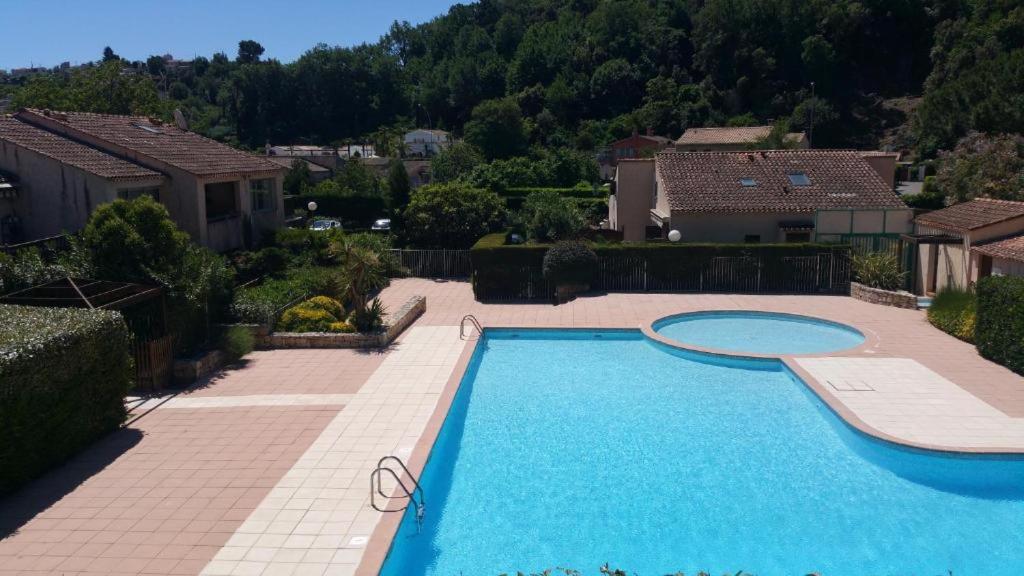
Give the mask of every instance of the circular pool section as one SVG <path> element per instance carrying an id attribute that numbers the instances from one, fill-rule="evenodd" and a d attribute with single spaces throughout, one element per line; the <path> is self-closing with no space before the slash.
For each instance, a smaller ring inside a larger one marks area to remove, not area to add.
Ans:
<path id="1" fill-rule="evenodd" d="M 853 348 L 866 341 L 862 333 L 846 325 L 810 317 L 789 314 L 746 311 L 715 311 L 682 314 L 660 319 L 652 325 L 653 330 L 661 336 L 688 346 L 734 352 L 770 355 L 811 354 L 831 352 Z"/>

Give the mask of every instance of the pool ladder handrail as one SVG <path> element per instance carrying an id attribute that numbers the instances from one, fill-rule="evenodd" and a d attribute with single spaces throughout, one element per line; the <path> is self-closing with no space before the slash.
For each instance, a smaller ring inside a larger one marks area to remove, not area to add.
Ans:
<path id="1" fill-rule="evenodd" d="M 476 317 L 471 314 L 467 314 L 462 319 L 460 323 L 460 339 L 466 339 L 465 330 L 465 326 L 468 322 L 478 333 L 481 337 L 483 334 L 483 330 L 482 326 Z"/>
<path id="2" fill-rule="evenodd" d="M 418 532 L 421 528 L 425 512 L 425 499 L 423 490 L 416 478 L 409 470 L 403 461 L 394 455 L 383 456 L 379 461 L 376 468 L 370 475 L 371 488 L 370 492 L 371 500 L 371 507 L 380 512 L 403 512 L 413 503 L 416 507 L 416 519 Z M 389 473 L 403 493 L 396 496 L 403 497 L 409 500 L 400 508 L 390 508 L 378 506 L 376 499 L 376 495 L 386 499 L 392 498 L 384 493 L 382 488 L 381 475 L 385 472 Z M 384 464 L 390 460 L 396 462 L 405 476 L 411 480 L 413 488 L 409 488 L 395 470 Z M 418 502 L 416 497 L 418 493 Z"/>

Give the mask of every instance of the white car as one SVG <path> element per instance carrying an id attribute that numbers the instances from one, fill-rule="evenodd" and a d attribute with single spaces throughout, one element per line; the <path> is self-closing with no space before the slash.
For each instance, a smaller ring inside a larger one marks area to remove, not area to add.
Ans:
<path id="1" fill-rule="evenodd" d="M 391 219 L 376 219 L 371 228 L 371 230 L 376 231 L 384 231 L 386 232 L 391 230 Z"/>
<path id="2" fill-rule="evenodd" d="M 337 220 L 325 219 L 314 220 L 309 226 L 309 229 L 315 231 L 325 231 L 333 229 L 341 229 L 342 227 L 341 223 Z"/>

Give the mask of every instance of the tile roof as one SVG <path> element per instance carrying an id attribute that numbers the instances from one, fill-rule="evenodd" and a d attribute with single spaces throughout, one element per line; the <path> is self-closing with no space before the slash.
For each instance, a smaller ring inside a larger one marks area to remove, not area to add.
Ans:
<path id="1" fill-rule="evenodd" d="M 689 128 L 676 140 L 676 144 L 693 146 L 708 145 L 748 145 L 767 138 L 771 132 L 773 126 L 756 126 L 752 127 L 722 127 L 700 128 Z M 802 143 L 806 137 L 801 131 L 793 133 L 787 133 L 786 139 L 794 143 Z"/>
<path id="2" fill-rule="evenodd" d="M 914 219 L 916 223 L 925 226 L 949 231 L 964 232 L 985 227 L 1007 220 L 1024 216 L 1024 202 L 1020 202 L 982 198 L 972 200 L 921 215 Z"/>
<path id="3" fill-rule="evenodd" d="M 121 181 L 162 179 L 163 175 L 157 172 L 34 126 L 21 121 L 15 117 L 0 115 L 0 142 L 8 142 L 64 164 L 112 181 Z"/>
<path id="4" fill-rule="evenodd" d="M 298 157 L 280 156 L 267 156 L 266 160 L 290 170 L 294 162 L 298 161 L 304 163 L 309 168 L 310 172 L 329 172 L 328 168 L 322 166 Z"/>
<path id="5" fill-rule="evenodd" d="M 989 256 L 1019 261 L 1024 263 L 1024 235 L 1020 235 L 986 243 L 972 247 L 972 250 Z"/>
<path id="6" fill-rule="evenodd" d="M 247 153 L 169 124 L 141 117 L 72 112 L 46 112 L 39 110 L 27 109 L 18 113 L 15 117 L 35 124 L 50 127 L 73 137 L 84 135 L 172 166 L 197 176 L 220 176 L 261 173 L 269 174 L 282 172 L 284 168 L 257 155 Z"/>
<path id="7" fill-rule="evenodd" d="M 858 152 L 838 150 L 777 150 L 741 152 L 663 152 L 656 156 L 657 175 L 664 188 L 671 209 L 687 212 L 726 213 L 753 212 L 784 212 L 807 213 L 822 209 L 859 208 L 907 208 L 904 204 Z M 790 181 L 789 173 L 806 173 L 810 185 L 796 186 Z M 743 186 L 740 179 L 753 179 L 755 185 Z"/>

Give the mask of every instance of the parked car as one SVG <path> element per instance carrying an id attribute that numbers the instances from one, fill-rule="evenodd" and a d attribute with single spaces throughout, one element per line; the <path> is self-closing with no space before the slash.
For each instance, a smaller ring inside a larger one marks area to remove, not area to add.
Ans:
<path id="1" fill-rule="evenodd" d="M 342 229 L 341 221 L 330 219 L 319 219 L 314 221 L 309 225 L 309 229 L 315 231 L 325 231 L 333 229 Z"/>
<path id="2" fill-rule="evenodd" d="M 376 231 L 380 231 L 387 232 L 391 230 L 391 219 L 376 219 L 371 228 L 371 230 Z"/>

